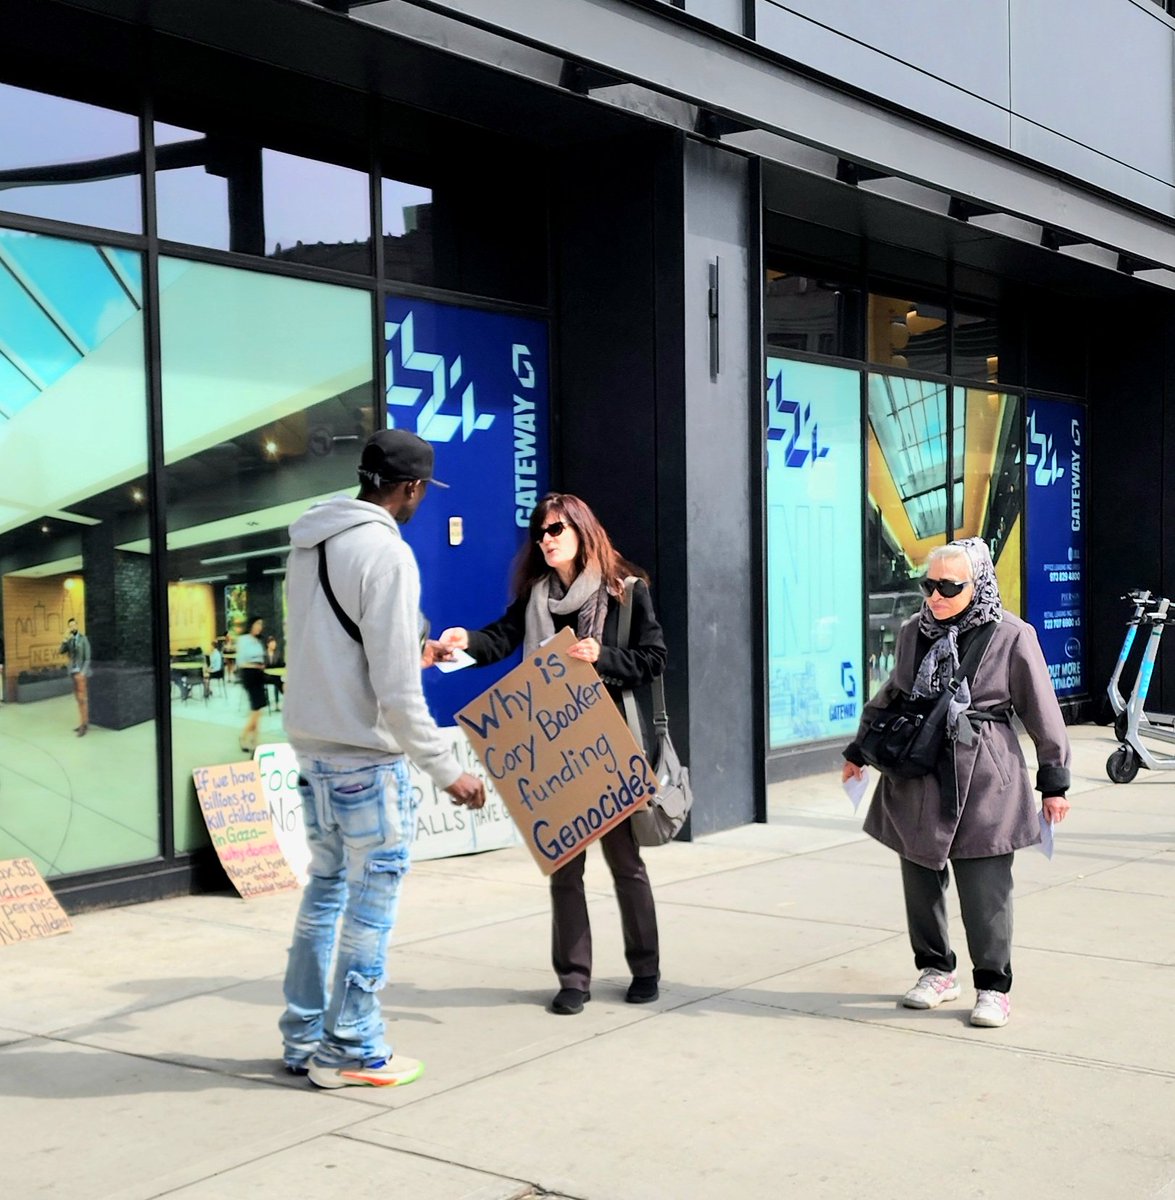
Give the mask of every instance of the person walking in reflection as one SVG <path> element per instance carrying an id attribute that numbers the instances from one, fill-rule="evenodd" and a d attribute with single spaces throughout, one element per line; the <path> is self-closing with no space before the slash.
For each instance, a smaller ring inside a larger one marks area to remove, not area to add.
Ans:
<path id="1" fill-rule="evenodd" d="M 930 703 L 948 687 L 956 692 L 951 707 L 949 741 L 936 773 L 911 779 L 882 775 L 865 820 L 864 831 L 899 854 L 909 937 L 920 977 L 900 1001 L 908 1008 L 930 1009 L 959 997 L 961 990 L 948 934 L 946 895 L 951 872 L 957 888 L 977 995 L 969 1023 L 981 1027 L 1003 1027 L 1010 1016 L 1013 852 L 1041 841 L 1041 819 L 1055 824 L 1068 815 L 1071 753 L 1063 717 L 1034 628 L 1003 608 L 990 552 L 982 538 L 972 537 L 932 550 L 920 587 L 926 598 L 920 610 L 899 628 L 894 672 L 864 709 L 856 740 L 844 750 L 843 780 L 860 779 L 865 761 L 859 746 L 879 711 L 903 695 Z M 1042 797 L 1039 817 L 1030 780 L 1011 717 L 1016 714 L 1037 748 L 1036 788 Z M 987 637 L 978 661 L 955 691 L 954 677 L 974 640 Z"/>
<path id="2" fill-rule="evenodd" d="M 622 690 L 644 687 L 664 672 L 668 652 L 655 615 L 645 573 L 621 557 L 589 505 L 572 494 L 545 495 L 533 512 L 529 524 L 530 537 L 519 556 L 514 581 L 515 601 L 498 621 L 475 632 L 457 626 L 444 631 L 439 640 L 443 648 L 467 650 L 480 666 L 503 660 L 521 645 L 529 652 L 564 627 L 573 627 L 580 638 L 567 653 L 596 666 L 615 703 L 622 704 Z M 659 940 L 652 890 L 629 819 L 613 827 L 599 841 L 612 876 L 621 913 L 626 959 L 633 976 L 625 998 L 630 1003 L 647 1003 L 659 998 Z M 551 875 L 553 965 L 560 987 L 549 1009 L 559 1015 L 579 1014 L 590 997 L 592 942 L 583 878 L 585 857 L 581 852 Z M 626 647 L 618 644 L 620 610 L 627 576 L 636 576 L 630 637 Z"/>
<path id="3" fill-rule="evenodd" d="M 79 724 L 74 731 L 79 737 L 84 736 L 88 729 L 89 717 L 88 694 L 88 679 L 91 673 L 91 647 L 88 637 L 80 632 L 77 620 L 71 617 L 67 623 L 67 636 L 61 645 L 59 652 L 68 657 L 68 668 L 78 709 Z"/>
<path id="4" fill-rule="evenodd" d="M 261 617 L 251 614 L 246 627 L 247 631 L 240 636 L 237 645 L 237 677 L 248 695 L 250 712 L 240 736 L 240 746 L 243 753 L 252 755 L 256 748 L 259 738 L 260 713 L 267 708 L 266 687 L 264 675 L 265 650 L 260 638 L 264 623 Z"/>

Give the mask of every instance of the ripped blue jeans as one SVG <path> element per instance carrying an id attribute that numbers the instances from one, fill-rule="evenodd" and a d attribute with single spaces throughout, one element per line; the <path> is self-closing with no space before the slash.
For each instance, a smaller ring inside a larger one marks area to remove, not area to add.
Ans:
<path id="1" fill-rule="evenodd" d="M 302 761 L 300 787 L 306 831 L 311 852 L 309 878 L 298 913 L 284 984 L 286 1007 L 280 1023 L 286 1065 L 301 1067 L 313 1056 L 321 1065 L 336 1066 L 351 1060 L 365 1061 L 390 1056 L 378 995 L 385 981 L 385 962 L 396 918 L 401 882 L 409 867 L 418 804 L 404 758 L 398 760 L 350 768 L 320 760 Z M 331 965 L 337 937 L 338 947 L 332 982 Z"/>

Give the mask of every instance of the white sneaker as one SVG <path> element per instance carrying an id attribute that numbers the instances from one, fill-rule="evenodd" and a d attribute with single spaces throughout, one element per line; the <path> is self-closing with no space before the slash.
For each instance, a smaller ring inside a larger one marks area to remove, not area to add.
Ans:
<path id="1" fill-rule="evenodd" d="M 974 1026 L 992 1028 L 1002 1027 L 1007 1024 L 1010 1014 L 1010 998 L 1006 993 L 990 990 L 979 990 L 977 997 L 969 1022 Z"/>
<path id="2" fill-rule="evenodd" d="M 945 972 L 935 969 L 924 969 L 917 983 L 902 997 L 902 1004 L 906 1007 L 917 1009 L 932 1009 L 946 1001 L 957 999 L 961 993 L 955 972 Z"/>
<path id="3" fill-rule="evenodd" d="M 332 1089 L 350 1086 L 379 1087 L 402 1086 L 416 1080 L 423 1073 L 423 1064 L 417 1060 L 395 1054 L 392 1058 L 349 1063 L 339 1066 L 325 1066 L 312 1059 L 308 1069 L 309 1080 L 318 1087 Z"/>

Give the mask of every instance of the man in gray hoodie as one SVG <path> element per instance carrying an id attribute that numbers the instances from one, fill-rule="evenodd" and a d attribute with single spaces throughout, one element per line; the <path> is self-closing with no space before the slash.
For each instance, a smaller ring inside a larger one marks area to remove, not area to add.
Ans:
<path id="1" fill-rule="evenodd" d="M 422 1063 L 394 1053 L 387 1042 L 377 994 L 384 984 L 387 949 L 395 921 L 401 881 L 408 869 L 418 802 L 406 767 L 409 758 L 458 804 L 480 809 L 486 800 L 483 783 L 463 769 L 428 711 L 421 683 L 423 646 L 418 566 L 398 527 L 413 516 L 432 478 L 434 455 L 429 443 L 405 430 L 384 430 L 373 435 L 364 446 L 359 471 L 361 486 L 357 499 L 338 496 L 313 506 L 289 528 L 292 547 L 287 566 L 287 673 L 283 724 L 301 767 L 300 789 L 311 860 L 285 977 L 286 1009 L 280 1021 L 286 1069 L 324 1087 L 403 1085 L 420 1076 Z M 342 922 L 333 982 L 328 975 L 340 917 Z"/>

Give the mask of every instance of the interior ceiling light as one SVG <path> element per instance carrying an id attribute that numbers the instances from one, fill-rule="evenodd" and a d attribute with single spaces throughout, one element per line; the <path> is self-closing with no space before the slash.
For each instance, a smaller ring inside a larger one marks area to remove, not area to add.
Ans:
<path id="1" fill-rule="evenodd" d="M 218 556 L 200 559 L 201 565 L 216 565 L 222 563 L 257 557 L 289 554 L 291 546 L 286 545 Z"/>

